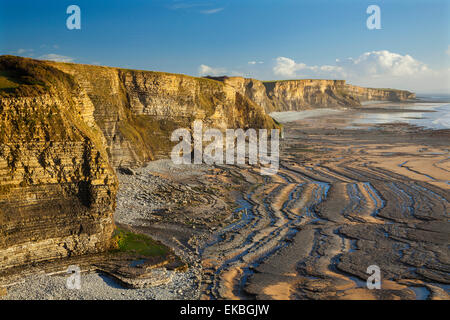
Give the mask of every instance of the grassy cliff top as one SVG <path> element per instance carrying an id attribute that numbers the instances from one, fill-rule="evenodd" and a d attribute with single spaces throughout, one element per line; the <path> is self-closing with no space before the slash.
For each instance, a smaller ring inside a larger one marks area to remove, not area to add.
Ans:
<path id="1" fill-rule="evenodd" d="M 55 82 L 54 80 L 61 80 L 67 76 L 57 69 L 52 67 L 52 65 L 59 64 L 69 65 L 74 67 L 81 66 L 92 68 L 109 69 L 118 70 L 124 72 L 130 71 L 133 72 L 140 72 L 150 74 L 176 77 L 194 79 L 199 82 L 220 83 L 220 81 L 207 78 L 190 76 L 188 75 L 156 71 L 140 70 L 84 64 L 48 61 L 46 60 L 39 60 L 9 55 L 2 55 L 0 58 L 0 95 L 27 93 L 31 88 L 43 90 L 48 89 L 49 85 Z"/>
<path id="2" fill-rule="evenodd" d="M 12 95 L 17 96 L 31 96 L 33 95 L 47 92 L 53 85 L 61 84 L 62 83 L 70 87 L 74 87 L 75 83 L 72 77 L 56 69 L 42 61 L 36 60 L 29 58 L 25 58 L 7 55 L 0 56 L 0 96 L 8 96 Z"/>
<path id="3" fill-rule="evenodd" d="M 271 80 L 261 81 L 264 83 L 269 83 L 286 82 L 296 82 L 313 81 L 343 81 L 345 82 L 347 80 L 337 79 L 318 79 L 306 78 L 304 79 L 294 79 L 276 80 Z"/>
<path id="4" fill-rule="evenodd" d="M 238 77 L 230 77 L 226 76 L 220 77 L 198 77 L 182 74 L 165 72 L 123 68 L 106 66 L 62 62 L 58 62 L 43 60 L 38 60 L 9 55 L 2 55 L 0 58 L 0 96 L 10 93 L 26 93 L 31 87 L 42 90 L 48 88 L 48 84 L 54 82 L 51 80 L 56 78 L 60 80 L 64 75 L 54 71 L 57 69 L 51 67 L 52 64 L 62 64 L 69 65 L 74 67 L 81 66 L 92 68 L 98 68 L 118 70 L 124 72 L 140 72 L 150 74 L 168 76 L 191 79 L 201 82 L 218 83 L 223 83 L 223 80 L 229 78 L 240 78 Z M 266 84 L 273 84 L 283 82 L 329 81 L 347 82 L 346 80 L 338 79 L 317 79 L 307 78 L 305 79 L 269 80 L 260 82 Z M 367 89 L 391 91 L 394 92 L 411 92 L 406 90 L 402 90 L 391 88 L 367 88 Z M 254 80 L 259 79 L 248 78 Z"/>
<path id="5" fill-rule="evenodd" d="M 210 81 L 215 83 L 220 82 L 216 80 L 202 77 L 197 77 L 179 73 L 174 73 L 158 71 L 135 69 L 116 67 L 108 66 L 104 66 L 88 64 L 83 64 L 67 62 L 58 62 L 46 60 L 37 60 L 40 61 L 47 62 L 50 64 L 63 64 L 75 67 L 79 66 L 83 66 L 91 68 L 99 68 L 117 70 L 124 72 L 139 72 L 152 74 L 157 75 L 171 76 L 185 78 L 189 78 L 201 81 Z"/>

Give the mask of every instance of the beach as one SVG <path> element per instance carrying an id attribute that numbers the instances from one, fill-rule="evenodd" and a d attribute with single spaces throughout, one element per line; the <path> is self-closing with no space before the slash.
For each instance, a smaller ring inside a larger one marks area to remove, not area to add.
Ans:
<path id="1" fill-rule="evenodd" d="M 8 289 L 8 299 L 23 298 L 25 293 L 34 299 L 87 299 L 332 299 L 449 299 L 449 260 L 447 247 L 450 231 L 448 220 L 449 206 L 450 157 L 448 128 L 434 128 L 436 119 L 445 124 L 449 104 L 380 104 L 376 103 L 351 110 L 319 110 L 274 114 L 274 118 L 284 125 L 285 137 L 281 143 L 279 172 L 272 176 L 261 176 L 259 168 L 251 166 L 217 166 L 173 165 L 168 159 L 152 162 L 131 174 L 118 174 L 121 185 L 115 219 L 117 224 L 131 227 L 160 241 L 171 248 L 190 265 L 187 272 L 176 272 L 170 283 L 146 289 L 125 289 L 112 279 L 95 272 L 86 274 L 84 278 L 89 284 L 77 293 L 64 288 L 65 275 L 31 277 Z M 366 285 L 368 267 L 374 265 L 381 269 L 381 290 L 369 290 Z M 52 277 L 45 282 L 42 277 Z"/>

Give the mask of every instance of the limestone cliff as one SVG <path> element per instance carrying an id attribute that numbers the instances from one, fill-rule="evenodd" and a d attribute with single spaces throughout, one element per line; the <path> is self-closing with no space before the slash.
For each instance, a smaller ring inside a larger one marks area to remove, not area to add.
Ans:
<path id="1" fill-rule="evenodd" d="M 286 111 L 299 110 L 311 108 L 330 107 L 355 106 L 359 106 L 359 101 L 342 89 L 342 87 L 345 82 L 341 80 L 310 80 L 295 80 L 283 81 L 263 82 L 269 99 L 273 102 L 274 107 L 273 111 Z"/>
<path id="2" fill-rule="evenodd" d="M 190 128 L 194 120 L 201 119 L 206 127 L 225 128 L 277 128 L 276 124 L 266 112 L 304 109 L 319 107 L 359 106 L 361 100 L 374 99 L 402 100 L 412 98 L 414 94 L 394 90 L 368 89 L 347 85 L 345 81 L 329 80 L 303 80 L 264 82 L 252 79 L 236 78 L 207 79 L 174 74 L 35 60 L 10 56 L 0 56 L 0 271 L 20 265 L 75 255 L 100 252 L 109 249 L 113 226 L 117 181 L 114 168 L 120 166 L 139 166 L 150 160 L 168 156 L 173 144 L 169 138 L 173 130 L 182 127 Z"/>
<path id="3" fill-rule="evenodd" d="M 102 251 L 108 249 L 113 228 L 112 214 L 115 208 L 116 178 L 103 144 L 101 131 L 95 123 L 92 116 L 93 106 L 82 90 L 71 77 L 41 62 L 8 56 L 0 58 L 0 70 L 2 89 L 0 93 L 0 270 L 44 260 Z M 5 83 L 11 84 L 5 89 Z"/>
<path id="4" fill-rule="evenodd" d="M 130 166 L 140 165 L 149 160 L 168 157 L 173 145 L 170 141 L 170 133 L 181 127 L 189 128 L 195 119 L 202 119 L 205 126 L 224 129 L 229 128 L 276 128 L 275 124 L 260 106 L 233 88 L 219 81 L 176 74 L 121 69 L 73 64 L 47 63 L 73 76 L 77 83 L 82 85 L 94 106 L 93 112 L 95 120 L 102 130 L 104 135 L 113 166 L 125 165 Z"/>
<path id="5" fill-rule="evenodd" d="M 190 127 L 194 119 L 203 119 L 206 126 L 221 128 L 276 128 L 276 124 L 261 107 L 233 88 L 218 81 L 181 75 L 42 61 L 3 55 L 0 59 L 0 271 L 20 265 L 69 256 L 103 251 L 108 249 L 112 232 L 117 184 L 114 168 L 121 165 L 138 166 L 149 160 L 167 156 L 171 146 L 169 138 L 172 131 L 180 127 Z"/>
<path id="6" fill-rule="evenodd" d="M 263 82 L 258 80 L 239 77 L 222 77 L 218 78 L 211 78 L 221 81 L 230 86 L 260 105 L 269 113 L 275 111 L 296 111 L 314 108 L 355 107 L 360 106 L 361 101 L 374 100 L 399 101 L 415 99 L 415 95 L 411 92 L 391 89 L 382 89 L 364 88 L 346 84 L 345 80 L 320 80 L 310 79 L 296 80 L 274 81 Z"/>
<path id="7" fill-rule="evenodd" d="M 347 84 L 344 84 L 344 90 L 349 94 L 361 101 L 371 101 L 375 100 L 380 101 L 404 101 L 417 99 L 414 93 L 404 90 L 388 89 L 366 88 L 361 87 Z"/>

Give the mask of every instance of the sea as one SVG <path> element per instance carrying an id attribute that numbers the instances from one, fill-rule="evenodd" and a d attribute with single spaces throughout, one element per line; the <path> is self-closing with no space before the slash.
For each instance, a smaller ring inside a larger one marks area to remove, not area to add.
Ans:
<path id="1" fill-rule="evenodd" d="M 367 125 L 393 123 L 406 123 L 420 127 L 436 130 L 450 129 L 450 95 L 440 94 L 419 94 L 415 102 L 401 102 L 391 103 L 384 101 L 370 101 L 363 103 L 363 107 L 380 106 L 379 111 L 376 108 L 368 110 L 366 108 L 352 112 L 352 118 L 350 119 L 349 128 L 357 128 L 361 125 Z M 301 111 L 275 112 L 269 114 L 280 123 L 284 123 L 308 118 L 312 118 L 324 116 L 333 116 L 348 111 L 344 109 L 336 109 L 325 108 L 319 109 Z"/>

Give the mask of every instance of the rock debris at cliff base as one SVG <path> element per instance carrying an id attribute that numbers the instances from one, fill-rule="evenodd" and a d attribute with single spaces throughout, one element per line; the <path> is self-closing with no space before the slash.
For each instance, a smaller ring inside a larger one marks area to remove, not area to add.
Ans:
<path id="1" fill-rule="evenodd" d="M 448 243 L 448 130 L 430 131 L 402 124 L 348 128 L 348 119 L 357 109 L 345 112 L 344 108 L 358 108 L 363 100 L 413 100 L 415 94 L 399 90 L 360 88 L 335 80 L 302 80 L 269 82 L 240 78 L 206 79 L 172 74 L 49 62 L 4 56 L 0 60 L 0 70 L 21 70 L 9 78 L 18 85 L 0 92 L 0 176 L 0 270 L 4 272 L 61 258 L 104 252 L 110 249 L 114 214 L 118 224 L 151 236 L 172 248 L 177 255 L 189 263 L 188 272 L 174 272 L 167 285 L 139 293 L 143 297 L 230 298 L 311 299 L 448 299 L 449 270 Z M 280 170 L 276 176 L 262 177 L 253 167 L 205 166 L 176 167 L 167 160 L 148 162 L 168 157 L 170 133 L 176 128 L 189 127 L 195 119 L 206 120 L 209 127 L 225 128 L 279 128 L 267 112 L 319 108 L 336 107 L 344 111 L 332 117 L 321 117 L 286 125 Z M 85 293 L 66 293 L 61 287 L 64 277 L 27 277 L 26 285 L 38 284 L 44 295 L 30 291 L 30 297 L 81 297 L 120 298 L 121 287 L 109 297 L 105 289 L 116 286 L 98 273 L 87 274 L 93 286 Z M 365 269 L 369 263 L 379 264 L 383 271 L 385 290 L 368 292 L 364 285 Z M 9 297 L 24 297 L 25 286 L 10 287 Z M 178 285 L 183 289 L 175 295 L 169 290 Z M 125 297 L 136 297 L 134 289 Z"/>
<path id="2" fill-rule="evenodd" d="M 67 276 L 61 276 L 35 275 L 24 278 L 22 283 L 8 289 L 7 299 L 16 300 L 163 300 L 198 299 L 199 295 L 196 284 L 197 278 L 196 274 L 189 271 L 184 273 L 175 272 L 172 277 L 172 281 L 168 284 L 163 285 L 150 288 L 138 289 L 130 289 L 123 287 L 113 279 L 104 274 L 98 273 L 92 273 L 82 274 L 81 281 L 81 290 L 69 290 L 66 286 Z"/>
<path id="3" fill-rule="evenodd" d="M 280 169 L 277 175 L 264 178 L 250 167 L 214 167 L 190 165 L 188 171 L 166 160 L 152 162 L 145 168 L 137 169 L 134 175 L 118 175 L 124 187 L 118 194 L 117 221 L 132 225 L 173 245 L 181 255 L 189 256 L 192 264 L 188 272 L 198 277 L 191 284 L 202 299 L 220 298 L 263 299 L 448 299 L 449 283 L 447 239 L 449 234 L 447 218 L 449 195 L 445 184 L 448 152 L 445 142 L 448 132 L 425 130 L 405 125 L 382 125 L 376 130 L 358 129 L 356 139 L 354 130 L 345 129 L 349 120 L 341 113 L 340 118 L 332 119 L 324 117 L 287 124 Z M 201 219 L 193 226 L 189 215 L 195 215 L 195 209 L 217 203 L 212 200 L 225 193 L 207 192 L 209 185 L 224 189 L 229 185 L 231 195 L 241 194 L 242 196 L 221 198 L 229 213 L 246 207 L 247 216 L 230 214 L 228 221 Z M 382 290 L 369 290 L 365 287 L 366 267 L 373 264 L 379 265 L 382 271 Z M 150 289 L 162 293 L 151 297 L 163 297 L 173 284 Z M 105 286 L 94 275 L 93 287 Z M 160 214 L 159 209 L 163 205 L 173 209 Z M 120 298 L 113 289 L 112 294 L 99 297 Z M 188 196 L 196 201 L 183 204 L 183 199 Z M 410 161 L 410 169 L 400 166 L 406 160 Z M 185 210 L 177 210 L 178 203 L 183 205 Z M 183 297 L 193 297 L 188 293 L 183 293 Z M 204 195 L 197 199 L 192 195 Z M 154 228 L 146 229 L 146 223 Z"/>
<path id="4" fill-rule="evenodd" d="M 436 131 L 398 124 L 376 126 L 377 131 L 364 125 L 358 129 L 346 129 L 354 113 L 346 112 L 334 117 L 325 116 L 285 124 L 286 136 L 282 146 L 280 168 L 277 175 L 264 179 L 250 169 L 246 173 L 259 181 L 255 189 L 248 190 L 244 197 L 250 218 L 222 234 L 218 241 L 204 248 L 202 261 L 206 275 L 204 298 L 251 299 L 448 299 L 450 290 L 448 243 L 450 237 L 448 171 L 448 130 Z M 370 290 L 366 288 L 367 268 L 371 265 L 380 266 L 382 275 L 382 290 Z M 408 169 L 401 165 L 407 160 L 412 166 Z"/>

